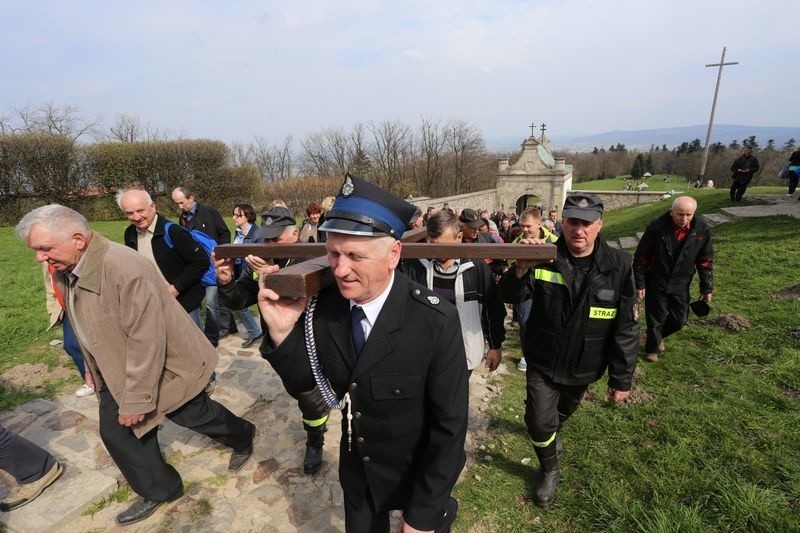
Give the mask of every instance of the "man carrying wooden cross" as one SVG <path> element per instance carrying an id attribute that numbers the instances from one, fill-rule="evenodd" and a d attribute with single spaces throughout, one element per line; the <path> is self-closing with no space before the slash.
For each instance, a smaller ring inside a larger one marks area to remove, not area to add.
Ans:
<path id="1" fill-rule="evenodd" d="M 262 354 L 273 365 L 291 394 L 312 390 L 317 384 L 330 404 L 345 407 L 340 455 L 340 482 L 343 488 L 347 532 L 388 531 L 390 509 L 403 510 L 402 531 L 449 531 L 458 505 L 449 495 L 465 462 L 464 443 L 467 425 L 468 390 L 464 347 L 456 308 L 396 270 L 402 249 L 400 240 L 415 207 L 356 176 L 348 175 L 320 230 L 327 233 L 326 253 L 337 284 L 324 289 L 307 303 L 305 298 L 282 298 L 267 288 L 259 292 L 259 308 L 269 328 L 269 341 L 262 346 Z M 274 265 L 261 271 L 272 273 L 279 271 Z"/>
<path id="2" fill-rule="evenodd" d="M 563 234 L 556 244 L 558 256 L 553 263 L 536 265 L 521 259 L 504 274 L 499 287 L 506 302 L 517 303 L 526 293 L 532 296 L 532 309 L 527 323 L 524 353 L 527 363 L 527 391 L 525 420 L 540 466 L 534 490 L 534 502 L 543 508 L 553 503 L 560 478 L 558 459 L 560 452 L 559 432 L 564 422 L 578 407 L 588 385 L 599 379 L 608 367 L 608 392 L 610 401 L 621 402 L 627 398 L 631 389 L 638 346 L 638 326 L 634 313 L 636 294 L 630 256 L 624 252 L 611 248 L 601 236 L 603 205 L 599 198 L 589 195 L 575 194 L 567 197 L 563 211 Z M 543 239 L 521 239 L 520 244 L 539 245 L 546 244 Z"/>

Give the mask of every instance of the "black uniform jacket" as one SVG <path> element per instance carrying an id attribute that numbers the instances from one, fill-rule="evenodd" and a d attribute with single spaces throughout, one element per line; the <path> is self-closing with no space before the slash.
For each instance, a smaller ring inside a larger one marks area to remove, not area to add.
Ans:
<path id="1" fill-rule="evenodd" d="M 567 247 L 562 236 L 557 242 L 557 259 L 552 263 L 537 265 L 528 276 L 518 279 L 511 268 L 501 279 L 501 292 L 505 301 L 514 303 L 526 295 L 526 284 L 532 298 L 532 309 L 527 324 L 524 354 L 528 365 L 556 383 L 566 385 L 586 385 L 599 379 L 608 366 L 608 385 L 619 390 L 630 390 L 637 357 L 639 334 L 637 320 L 633 317 L 636 294 L 629 254 L 609 247 L 602 237 L 598 236 L 595 244 L 592 265 L 586 276 L 581 294 L 574 294 L 572 288 L 573 275 Z"/>
<path id="2" fill-rule="evenodd" d="M 377 510 L 402 509 L 407 522 L 419 529 L 434 529 L 438 524 L 452 489 L 465 462 L 464 444 L 468 417 L 468 388 L 464 349 L 457 313 L 453 306 L 399 272 L 395 272 L 394 284 L 359 357 L 355 357 L 352 343 L 348 300 L 342 298 L 336 285 L 321 291 L 313 318 L 313 327 L 319 359 L 325 375 L 340 399 L 349 391 L 352 407 L 352 449 L 348 450 L 345 415 L 340 453 L 340 480 L 346 498 L 356 505 L 361 503 L 368 487 Z M 314 385 L 303 336 L 304 315 L 281 345 L 270 351 L 262 343 L 262 352 L 281 377 L 290 394 L 311 390 Z"/>
<path id="3" fill-rule="evenodd" d="M 174 248 L 170 248 L 164 239 L 166 218 L 158 215 L 151 244 L 154 258 L 158 267 L 165 279 L 179 291 L 178 301 L 186 311 L 192 311 L 200 305 L 205 293 L 204 287 L 200 284 L 200 280 L 210 264 L 210 259 L 200 244 L 192 238 L 188 232 L 175 222 L 170 228 L 170 235 Z M 136 228 L 131 223 L 124 232 L 124 241 L 125 245 L 137 251 L 138 245 Z"/>
<path id="4" fill-rule="evenodd" d="M 212 206 L 198 202 L 196 206 L 195 215 L 186 225 L 189 229 L 195 229 L 201 231 L 212 238 L 219 244 L 227 244 L 231 243 L 231 233 L 219 211 Z M 181 214 L 181 221 L 185 217 Z"/>
<path id="5" fill-rule="evenodd" d="M 656 297 L 656 293 L 687 294 L 696 268 L 698 272 L 701 293 L 705 294 L 713 292 L 713 249 L 710 229 L 702 217 L 694 217 L 682 244 L 678 243 L 674 236 L 674 226 L 669 211 L 649 224 L 636 249 L 633 265 L 637 289 L 647 289 L 648 296 Z"/>

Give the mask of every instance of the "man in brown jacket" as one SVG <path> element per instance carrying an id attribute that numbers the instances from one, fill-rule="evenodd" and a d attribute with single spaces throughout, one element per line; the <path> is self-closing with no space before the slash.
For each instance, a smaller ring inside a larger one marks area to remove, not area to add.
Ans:
<path id="1" fill-rule="evenodd" d="M 180 497 L 183 492 L 181 476 L 162 458 L 157 437 L 157 426 L 167 417 L 177 424 L 193 429 L 233 449 L 228 470 L 239 470 L 252 454 L 255 426 L 209 398 L 204 389 L 218 359 L 216 351 L 169 291 L 166 282 L 153 263 L 133 250 L 109 241 L 91 230 L 83 216 L 64 206 L 53 204 L 38 208 L 25 215 L 16 228 L 17 235 L 36 253 L 36 260 L 54 266 L 57 286 L 66 299 L 66 311 L 84 355 L 87 369 L 93 377 L 99 399 L 99 431 L 107 450 L 134 491 L 141 496 L 131 507 L 117 516 L 119 525 L 127 525 L 148 517 L 163 503 Z"/>

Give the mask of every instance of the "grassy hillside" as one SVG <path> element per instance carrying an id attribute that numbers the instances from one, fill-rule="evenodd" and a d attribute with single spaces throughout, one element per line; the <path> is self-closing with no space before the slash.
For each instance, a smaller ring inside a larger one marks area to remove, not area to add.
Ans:
<path id="1" fill-rule="evenodd" d="M 781 290 L 797 285 L 800 260 L 797 245 L 797 221 L 786 216 L 724 224 L 714 229 L 716 286 L 712 315 L 706 320 L 691 318 L 687 328 L 667 340 L 667 352 L 658 364 L 640 362 L 633 403 L 618 408 L 604 402 L 605 382 L 594 384 L 579 410 L 564 428 L 566 452 L 562 459 L 563 478 L 554 507 L 543 511 L 531 503 L 536 458 L 524 428 L 524 374 L 512 369 L 520 353 L 516 339 L 506 344 L 510 373 L 500 378 L 502 393 L 493 403 L 491 414 L 492 431 L 484 443 L 477 464 L 456 491 L 462 505 L 457 531 L 795 531 L 800 529 L 800 460 L 796 449 L 800 438 L 800 301 L 782 296 Z M 655 206 L 641 206 L 607 217 L 608 233 L 631 234 L 628 229 L 660 212 Z M 737 332 L 715 325 L 724 314 L 730 324 L 749 321 L 749 326 Z M 713 193 L 700 199 L 704 207 L 718 202 Z"/>

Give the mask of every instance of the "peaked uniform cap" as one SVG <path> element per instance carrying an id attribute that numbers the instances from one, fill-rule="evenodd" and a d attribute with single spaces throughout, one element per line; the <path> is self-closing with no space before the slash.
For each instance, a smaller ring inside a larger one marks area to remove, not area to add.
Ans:
<path id="1" fill-rule="evenodd" d="M 415 206 L 375 185 L 348 173 L 331 209 L 325 213 L 325 220 L 318 230 L 333 233 L 367 236 L 391 236 L 397 239 L 401 238 L 415 210 Z"/>

